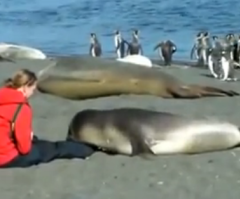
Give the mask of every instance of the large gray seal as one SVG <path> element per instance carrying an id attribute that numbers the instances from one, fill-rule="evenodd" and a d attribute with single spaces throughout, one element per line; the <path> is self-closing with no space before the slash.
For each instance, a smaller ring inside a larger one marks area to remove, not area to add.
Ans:
<path id="1" fill-rule="evenodd" d="M 63 97 L 68 99 L 79 100 L 108 96 L 127 94 L 134 94 L 138 95 L 141 94 L 158 96 L 164 98 L 185 98 L 194 99 L 203 97 L 232 96 L 240 95 L 236 92 L 231 90 L 226 90 L 214 87 L 197 85 L 189 85 L 158 69 L 154 68 L 149 69 L 135 64 L 121 62 L 114 60 L 102 59 L 104 58 L 83 57 L 73 58 L 69 57 L 63 58 L 57 58 L 55 66 L 50 70 L 43 73 L 38 83 L 38 88 L 41 92 Z"/>
<path id="2" fill-rule="evenodd" d="M 116 108 L 118 109 L 104 110 L 91 109 L 78 112 L 72 119 L 70 123 L 67 139 L 78 141 L 97 147 L 106 152 L 114 153 L 133 156 L 146 154 L 157 155 L 190 154 L 204 153 L 229 149 L 238 146 L 240 142 L 240 132 L 238 126 L 228 122 L 215 119 L 200 118 L 196 119 L 190 118 L 183 116 L 165 112 L 149 111 L 151 110 L 132 108 Z"/>

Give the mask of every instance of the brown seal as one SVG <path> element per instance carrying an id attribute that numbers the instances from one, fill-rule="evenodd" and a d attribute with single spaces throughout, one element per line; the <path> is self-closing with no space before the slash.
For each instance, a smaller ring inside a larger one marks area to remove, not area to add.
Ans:
<path id="1" fill-rule="evenodd" d="M 55 67 L 43 73 L 38 83 L 38 88 L 40 92 L 47 93 L 65 98 L 77 100 L 124 94 L 141 94 L 158 96 L 164 98 L 199 98 L 203 97 L 232 96 L 240 95 L 236 92 L 231 90 L 226 90 L 214 87 L 197 85 L 189 85 L 184 83 L 172 76 L 154 68 L 150 69 L 137 66 L 133 64 L 120 62 L 117 61 L 94 57 L 83 57 L 72 58 L 74 57 L 57 58 Z"/>

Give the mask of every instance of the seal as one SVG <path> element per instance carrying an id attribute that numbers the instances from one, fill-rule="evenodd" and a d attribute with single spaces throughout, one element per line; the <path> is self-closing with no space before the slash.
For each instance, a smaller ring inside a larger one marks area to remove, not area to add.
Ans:
<path id="1" fill-rule="evenodd" d="M 121 58 L 125 57 L 125 44 L 129 45 L 128 44 L 128 42 L 122 38 L 121 34 L 119 30 L 118 29 L 115 33 L 114 40 L 116 53 L 118 58 Z"/>
<path id="2" fill-rule="evenodd" d="M 43 60 L 41 59 L 46 59 L 47 57 L 43 52 L 37 49 L 26 46 L 19 45 L 13 44 L 4 43 L 0 43 L 0 55 L 3 59 L 4 60 L 8 61 L 12 61 L 15 59 L 38 59 Z"/>
<path id="3" fill-rule="evenodd" d="M 89 52 L 92 57 L 100 57 L 102 53 L 102 50 L 101 45 L 95 33 L 91 33 L 90 36 L 90 47 Z"/>
<path id="4" fill-rule="evenodd" d="M 240 94 L 232 90 L 226 90 L 215 87 L 192 84 L 192 85 L 187 84 L 166 73 L 154 67 L 150 69 L 133 64 L 127 63 L 96 57 L 90 57 L 83 56 L 79 57 L 56 57 L 55 66 L 48 70 L 42 73 L 41 77 L 38 82 L 38 90 L 43 93 L 46 93 L 65 98 L 75 100 L 79 100 L 109 96 L 119 95 L 123 94 L 150 95 L 166 98 L 183 98 L 194 99 L 204 97 L 236 96 Z"/>
<path id="5" fill-rule="evenodd" d="M 132 39 L 131 43 L 128 43 L 127 55 L 143 55 L 143 51 L 142 46 L 139 41 L 139 32 L 138 30 L 134 30 L 132 34 Z"/>
<path id="6" fill-rule="evenodd" d="M 166 41 L 161 42 L 157 44 L 154 48 L 154 51 L 158 49 L 159 53 L 159 55 L 164 61 L 164 65 L 166 66 L 170 66 L 172 62 L 172 58 L 173 54 L 177 51 L 177 48 L 175 44 L 170 40 L 166 40 Z"/>
<path id="7" fill-rule="evenodd" d="M 151 68 L 152 67 L 153 67 L 152 61 L 147 57 L 140 55 L 127 55 L 126 57 L 122 58 L 118 58 L 117 61 L 125 62 L 140 65 L 138 66 L 143 66 Z"/>
<path id="8" fill-rule="evenodd" d="M 94 146 L 107 153 L 127 155 L 131 156 L 148 154 L 153 155 L 196 154 L 230 149 L 239 146 L 240 142 L 240 134 L 239 127 L 229 122 L 216 119 L 197 118 L 197 119 L 187 117 L 175 114 L 165 112 L 149 111 L 151 110 L 132 108 L 118 108 L 116 109 L 104 110 L 90 109 L 81 111 L 75 114 L 70 123 L 68 132 L 67 139 L 78 141 Z"/>

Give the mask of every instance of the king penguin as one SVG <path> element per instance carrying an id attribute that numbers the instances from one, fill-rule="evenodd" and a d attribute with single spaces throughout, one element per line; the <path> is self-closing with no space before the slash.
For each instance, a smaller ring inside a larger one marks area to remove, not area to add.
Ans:
<path id="1" fill-rule="evenodd" d="M 102 53 L 102 50 L 100 42 L 99 42 L 97 37 L 95 33 L 91 33 L 90 36 L 90 52 L 89 52 L 92 57 L 100 57 Z"/>
<path id="2" fill-rule="evenodd" d="M 138 30 L 134 30 L 132 34 L 132 41 L 133 42 L 129 43 L 127 53 L 129 55 L 143 55 L 143 50 L 141 44 L 139 42 L 139 32 Z"/>

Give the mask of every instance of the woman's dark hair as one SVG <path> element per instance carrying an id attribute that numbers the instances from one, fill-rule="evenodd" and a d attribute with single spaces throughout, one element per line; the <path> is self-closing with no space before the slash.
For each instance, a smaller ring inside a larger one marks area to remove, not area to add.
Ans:
<path id="1" fill-rule="evenodd" d="M 23 86 L 32 86 L 37 81 L 37 77 L 35 73 L 27 69 L 22 69 L 18 71 L 11 77 L 13 78 L 7 78 L 9 79 L 5 80 L 4 85 L 6 87 L 17 89 Z"/>

